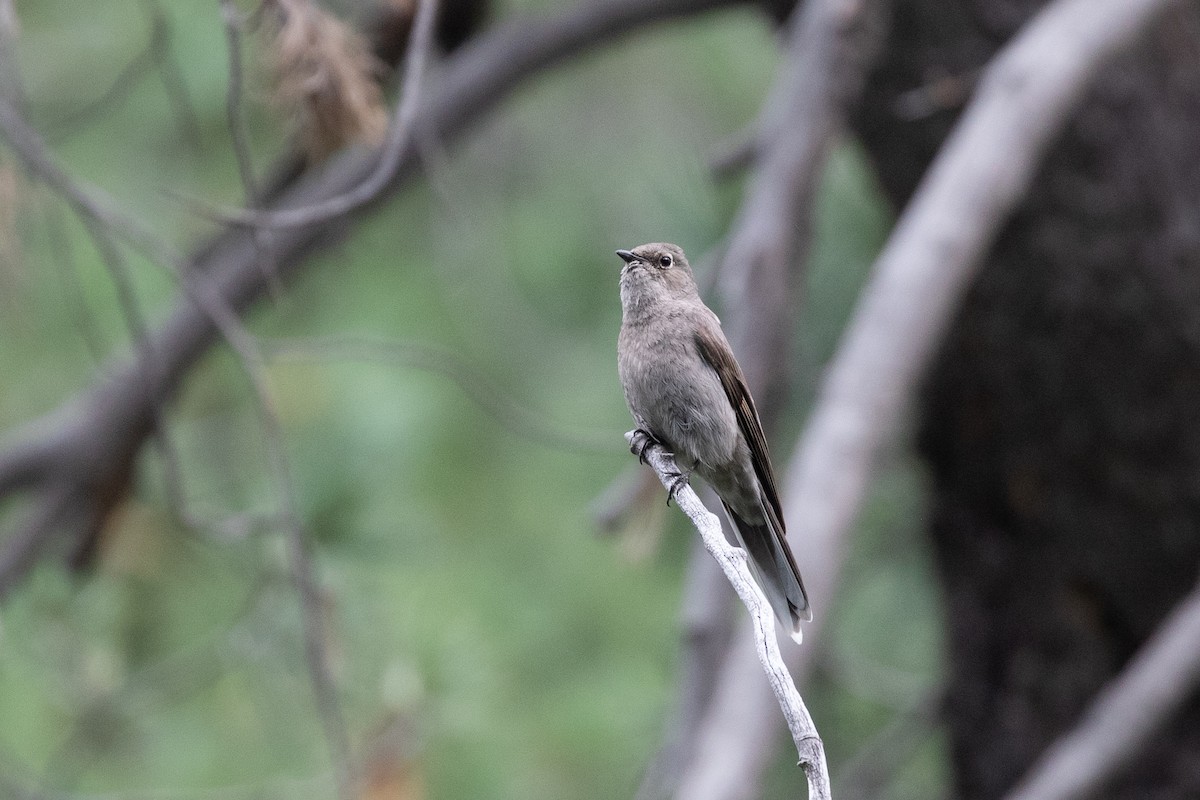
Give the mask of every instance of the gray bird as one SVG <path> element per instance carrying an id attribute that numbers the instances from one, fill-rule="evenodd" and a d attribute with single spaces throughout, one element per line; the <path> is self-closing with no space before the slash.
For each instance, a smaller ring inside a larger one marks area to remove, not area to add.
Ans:
<path id="1" fill-rule="evenodd" d="M 682 485 L 693 471 L 705 480 L 719 496 L 755 574 L 775 613 L 797 642 L 800 638 L 800 621 L 813 618 L 803 583 L 786 538 L 783 517 L 765 436 L 741 369 L 715 315 L 700 299 L 694 277 L 684 253 L 676 244 L 652 243 L 615 253 L 625 262 L 619 279 L 623 314 L 618 343 L 618 367 L 625 398 L 641 434 L 634 442 L 634 452 L 640 455 L 651 440 L 671 451 L 682 470 L 675 487 Z"/>

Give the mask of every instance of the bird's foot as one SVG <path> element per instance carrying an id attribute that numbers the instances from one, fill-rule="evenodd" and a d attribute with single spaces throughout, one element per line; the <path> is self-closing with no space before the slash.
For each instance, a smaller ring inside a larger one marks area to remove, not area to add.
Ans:
<path id="1" fill-rule="evenodd" d="M 661 444 L 654 436 L 644 429 L 638 427 L 632 434 L 630 441 L 630 452 L 638 457 L 641 463 L 646 464 L 645 451 L 651 446 L 657 444 Z"/>
<path id="2" fill-rule="evenodd" d="M 684 472 L 671 472 L 666 475 L 672 479 L 668 491 L 667 505 L 669 506 L 672 500 L 680 489 L 689 485 L 690 477 L 690 473 Z"/>

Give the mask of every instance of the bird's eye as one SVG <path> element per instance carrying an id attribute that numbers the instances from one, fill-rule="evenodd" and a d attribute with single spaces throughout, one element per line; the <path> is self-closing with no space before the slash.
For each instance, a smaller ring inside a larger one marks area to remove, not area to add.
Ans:
<path id="1" fill-rule="evenodd" d="M 669 268 L 672 264 L 672 257 L 669 255 L 664 255 L 660 257 L 658 264 L 663 268 Z"/>

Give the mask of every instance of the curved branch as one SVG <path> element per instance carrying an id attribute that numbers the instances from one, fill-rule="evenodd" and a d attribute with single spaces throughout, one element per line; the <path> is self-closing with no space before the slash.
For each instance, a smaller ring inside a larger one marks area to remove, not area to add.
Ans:
<path id="1" fill-rule="evenodd" d="M 675 486 L 680 473 L 673 456 L 658 445 L 652 444 L 640 451 L 642 456 L 655 472 L 664 486 L 671 490 L 679 508 L 687 515 L 699 533 L 708 552 L 717 562 L 749 613 L 752 621 L 757 655 L 796 746 L 800 764 L 806 773 L 810 800 L 830 800 L 831 790 L 823 744 L 812 719 L 784 664 L 776 637 L 776 621 L 769 603 L 751 574 L 744 550 L 729 544 L 725 537 L 719 518 L 707 510 L 689 484 Z M 632 445 L 636 432 L 629 432 L 625 437 Z"/>
<path id="2" fill-rule="evenodd" d="M 372 200 L 385 190 L 396 175 L 411 140 L 420 105 L 422 86 L 434 34 L 434 25 L 438 11 L 438 0 L 421 0 L 417 5 L 411 45 L 407 50 L 401 96 L 374 168 L 364 180 L 343 193 L 317 201 L 308 206 L 275 210 L 237 209 L 215 209 L 189 201 L 200 213 L 222 221 L 265 228 L 311 225 L 340 216 Z M 235 43 L 231 42 L 231 53 L 236 52 Z"/>
<path id="3" fill-rule="evenodd" d="M 795 498 L 791 509 L 806 541 L 840 540 L 853 523 L 861 506 L 878 453 L 893 434 L 987 247 L 1029 187 L 1042 156 L 1070 118 L 1099 70 L 1118 52 L 1134 43 L 1160 12 L 1178 0 L 1058 0 L 1038 14 L 986 69 L 975 97 L 930 168 L 879 257 L 828 372 L 799 447 L 787 494 Z"/>
<path id="4" fill-rule="evenodd" d="M 728 320 L 728 332 L 764 419 L 772 419 L 787 395 L 792 368 L 792 334 L 811 245 L 813 208 L 830 149 L 844 127 L 847 110 L 860 94 L 882 39 L 885 18 L 880 0 L 807 0 L 793 13 L 784 59 L 759 115 L 755 130 L 756 162 L 726 246 L 719 270 L 728 307 L 737 311 Z"/>
<path id="5" fill-rule="evenodd" d="M 832 597 L 832 581 L 845 557 L 847 534 L 862 502 L 876 455 L 888 440 L 973 272 L 978 258 L 1029 185 L 1038 160 L 1068 119 L 1104 62 L 1136 40 L 1156 16 L 1176 0 L 1059 0 L 1036 17 L 987 69 L 976 95 L 879 257 L 784 479 L 784 503 L 800 564 L 821 563 L 821 570 L 805 572 L 814 606 Z M 774 737 L 772 696 L 754 680 L 747 631 L 732 651 L 706 726 L 715 740 L 701 752 L 713 752 L 724 742 L 723 758 L 745 758 L 746 768 L 725 770 L 744 782 L 744 773 L 759 773 Z M 789 667 L 802 672 L 813 651 L 807 647 L 790 654 Z M 734 797 L 736 782 L 704 797 Z M 737 733 L 719 740 L 722 730 Z"/>
<path id="6" fill-rule="evenodd" d="M 104 377 L 53 412 L 26 425 L 0 449 L 0 490 L 24 488 L 33 474 L 52 482 L 102 483 L 112 464 L 124 463 L 125 454 L 138 452 L 152 431 L 154 410 L 170 400 L 193 365 L 219 337 L 221 328 L 210 309 L 244 311 L 266 293 L 274 278 L 259 267 L 260 248 L 252 231 L 241 229 L 222 232 L 195 251 L 181 296 L 162 324 L 148 335 L 155 363 L 137 357 L 107 365 L 100 371 Z M 447 138 L 460 133 L 522 83 L 559 62 L 644 24 L 732 5 L 735 0 L 605 0 L 539 18 L 518 18 L 457 51 L 446 63 L 438 90 L 427 97 L 421 111 L 420 136 Z M 314 252 L 337 241 L 369 206 L 394 194 L 412 177 L 419 156 L 411 138 L 400 156 L 396 174 L 374 201 L 334 220 L 276 231 L 272 241 L 279 277 L 286 277 L 305 266 Z M 352 190 L 370 175 L 378 159 L 374 154 L 351 150 L 279 194 L 273 206 L 280 208 L 311 205 Z M 78 196 L 71 198 L 79 211 L 120 232 L 157 263 L 176 263 L 175 255 L 161 251 L 161 242 L 134 221 Z M 0 116 L 13 123 L 15 148 L 37 139 L 24 136 L 23 119 L 0 99 Z M 42 177 L 53 176 L 57 166 L 49 162 L 49 169 L 38 169 Z M 75 187 L 68 181 L 56 188 L 69 196 Z M 42 154 L 30 149 L 24 154 L 39 158 Z M 208 298 L 213 302 L 200 304 L 195 298 Z"/>
<path id="7" fill-rule="evenodd" d="M 1200 590 L 1198 586 L 1181 602 L 1117 677 L 1100 692 L 1076 728 L 1049 747 L 1021 784 L 1007 796 L 1007 800 L 1077 800 L 1092 795 L 1134 758 L 1143 744 L 1160 729 L 1200 685 Z"/>

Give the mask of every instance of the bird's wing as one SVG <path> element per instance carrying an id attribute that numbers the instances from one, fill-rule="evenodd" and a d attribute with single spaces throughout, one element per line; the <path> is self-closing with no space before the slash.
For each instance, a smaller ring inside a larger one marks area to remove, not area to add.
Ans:
<path id="1" fill-rule="evenodd" d="M 812 612 L 798 567 L 787 540 L 783 516 L 765 436 L 752 398 L 746 386 L 744 376 L 720 330 L 701 324 L 694 337 L 700 356 L 717 374 L 727 397 L 734 410 L 739 428 L 749 448 L 753 467 L 761 489 L 761 507 L 766 519 L 765 526 L 748 525 L 726 504 L 731 521 L 739 530 L 743 543 L 761 574 L 760 583 L 766 580 L 771 587 L 768 597 L 775 597 L 772 604 L 781 620 L 790 625 L 794 638 L 799 636 L 799 619 L 812 619 Z M 758 539 L 751 533 L 753 528 L 765 528 L 760 535 L 768 538 Z M 774 540 L 764 551 L 763 545 Z"/>
<path id="2" fill-rule="evenodd" d="M 769 514 L 774 516 L 781 534 L 785 531 L 782 511 L 766 440 L 753 400 L 746 386 L 743 373 L 723 335 L 706 325 L 700 325 L 694 338 L 701 358 L 712 368 L 719 378 L 725 393 L 734 410 L 738 426 L 749 447 L 753 467 L 760 484 Z"/>

